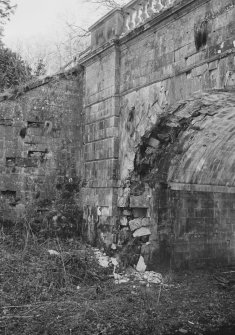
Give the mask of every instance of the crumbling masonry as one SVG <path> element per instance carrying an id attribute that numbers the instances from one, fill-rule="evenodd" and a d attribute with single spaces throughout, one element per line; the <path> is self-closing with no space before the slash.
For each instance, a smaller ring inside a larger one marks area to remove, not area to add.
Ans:
<path id="1" fill-rule="evenodd" d="M 69 178 L 80 177 L 82 181 L 82 195 L 84 214 L 84 229 L 88 240 L 120 254 L 125 263 L 136 263 L 135 256 L 141 253 L 149 267 L 156 268 L 161 264 L 173 266 L 204 264 L 211 262 L 233 263 L 235 259 L 235 99 L 235 0 L 135 0 L 120 9 L 113 10 L 91 27 L 91 47 L 80 55 L 78 69 L 43 80 L 33 87 L 26 87 L 20 96 L 2 97 L 1 107 L 0 160 L 1 165 L 0 188 L 2 198 L 20 199 L 23 204 L 30 197 L 52 198 L 55 186 L 64 175 Z M 6 214 L 2 208 L 2 217 Z"/>

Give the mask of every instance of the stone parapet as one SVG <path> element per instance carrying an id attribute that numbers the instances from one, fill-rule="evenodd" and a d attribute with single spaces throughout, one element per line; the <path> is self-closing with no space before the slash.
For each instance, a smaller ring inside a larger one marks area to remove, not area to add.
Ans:
<path id="1" fill-rule="evenodd" d="M 197 125 L 196 121 L 197 113 L 191 115 L 192 105 L 188 100 L 195 92 L 216 89 L 231 91 L 234 87 L 235 77 L 234 57 L 235 47 L 234 0 L 134 0 L 123 7 L 112 11 L 91 27 L 91 49 L 82 55 L 81 62 L 85 70 L 84 125 L 84 166 L 86 177 L 86 193 L 85 204 L 89 207 L 86 218 L 93 236 L 99 236 L 105 245 L 116 243 L 117 249 L 125 248 L 132 238 L 137 239 L 142 249 L 146 249 L 142 256 L 154 266 L 160 261 L 168 259 L 176 264 L 201 258 L 218 256 L 216 248 L 225 254 L 224 260 L 228 259 L 227 255 L 233 255 L 234 239 L 228 237 L 234 229 L 231 224 L 234 214 L 221 199 L 221 211 L 217 214 L 210 208 L 199 211 L 196 207 L 191 210 L 191 200 L 186 198 L 194 193 L 204 206 L 211 206 L 216 209 L 217 199 L 210 204 L 204 200 L 204 194 L 209 197 L 213 194 L 229 194 L 233 199 L 234 187 L 234 175 L 228 177 L 228 167 L 234 168 L 233 157 L 230 151 L 231 139 L 234 134 L 233 119 L 233 110 L 227 112 L 227 117 L 214 114 L 214 108 L 208 115 L 208 108 L 201 108 Z M 177 104 L 182 115 L 184 109 L 180 107 L 181 100 L 189 106 L 185 115 L 164 124 L 160 122 L 164 115 L 170 115 L 172 111 L 169 106 Z M 175 160 L 168 156 L 163 160 L 170 146 L 175 143 L 179 130 L 185 134 L 185 142 L 174 150 Z M 211 122 L 204 143 L 202 134 L 208 122 Z M 181 156 L 189 143 L 193 150 Z M 213 245 L 213 250 L 208 251 L 207 238 Z M 221 220 L 224 208 L 227 214 L 226 221 Z M 225 157 L 226 165 L 218 160 L 218 156 Z M 219 238 L 216 237 L 217 221 L 219 222 Z M 215 148 L 209 152 L 211 158 L 206 165 L 209 148 Z M 194 133 L 198 136 L 196 141 L 191 138 Z M 178 204 L 183 196 L 183 208 Z M 222 246 L 226 241 L 226 237 L 230 246 Z M 223 101 L 221 90 L 219 102 Z M 206 247 L 201 248 L 202 242 Z M 213 99 L 212 92 L 209 99 Z"/>
<path id="2" fill-rule="evenodd" d="M 90 27 L 89 31 L 91 32 L 91 47 L 90 51 L 94 50 L 110 41 L 117 39 L 126 35 L 133 30 L 144 24 L 149 21 L 155 16 L 165 11 L 180 2 L 179 0 L 135 0 L 131 1 L 121 8 L 114 9 L 107 14 Z"/>
<path id="3" fill-rule="evenodd" d="M 156 15 L 170 8 L 178 2 L 178 0 L 134 0 L 129 3 L 123 7 L 124 18 L 124 22 L 122 32 L 122 36 L 126 35 L 126 34 L 150 20 Z"/>

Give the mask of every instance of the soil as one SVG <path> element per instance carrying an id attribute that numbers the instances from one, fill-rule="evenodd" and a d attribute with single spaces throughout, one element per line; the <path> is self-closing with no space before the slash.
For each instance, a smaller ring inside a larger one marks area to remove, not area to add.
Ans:
<path id="1" fill-rule="evenodd" d="M 121 284 L 115 284 L 112 275 L 112 268 L 104 269 L 99 266 L 90 247 L 79 242 L 73 241 L 48 240 L 40 244 L 34 239 L 15 243 L 9 236 L 1 235 L 0 286 L 0 334 L 7 335 L 19 334 L 24 335 L 40 334 L 45 335 L 73 335 L 77 334 L 100 335 L 106 334 L 111 335 L 119 334 L 148 335 L 155 334 L 159 335 L 180 334 L 231 335 L 235 333 L 235 303 L 234 268 L 199 269 L 192 271 L 166 271 L 163 275 L 163 284 L 152 284 L 148 287 L 143 283 L 134 280 Z M 57 250 L 60 256 L 50 255 L 48 250 Z"/>

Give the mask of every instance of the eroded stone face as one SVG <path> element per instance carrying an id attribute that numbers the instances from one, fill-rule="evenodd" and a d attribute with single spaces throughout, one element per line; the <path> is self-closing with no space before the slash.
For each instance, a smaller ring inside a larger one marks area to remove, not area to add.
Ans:
<path id="1" fill-rule="evenodd" d="M 133 237 L 139 237 L 151 235 L 151 231 L 147 228 L 146 227 L 142 227 L 137 229 L 136 229 L 133 234 Z"/>
<path id="2" fill-rule="evenodd" d="M 166 104 L 165 95 L 166 93 L 160 84 L 156 84 L 151 87 L 146 88 L 139 92 L 135 92 L 131 93 L 123 99 L 122 113 L 120 133 L 121 138 L 120 145 L 120 176 L 121 180 L 125 180 L 134 169 L 135 149 L 141 141 L 141 137 L 149 130 L 151 129 L 156 122 L 158 116 L 162 111 Z"/>
<path id="3" fill-rule="evenodd" d="M 91 53 L 87 52 L 80 61 L 84 68 L 84 81 L 61 78 L 56 82 L 31 90 L 16 101 L 1 102 L 0 135 L 0 165 L 1 171 L 0 188 L 3 197 L 15 204 L 19 194 L 30 197 L 53 195 L 55 183 L 64 175 L 77 174 L 84 180 L 82 196 L 86 232 L 89 240 L 107 248 L 117 245 L 117 251 L 131 256 L 129 262 L 136 265 L 141 252 L 148 263 L 154 265 L 161 261 L 178 264 L 208 257 L 234 258 L 234 215 L 233 211 L 234 177 L 234 93 L 228 93 L 234 89 L 234 19 L 235 9 L 232 0 L 214 0 L 210 1 L 177 1 L 178 6 L 172 7 L 173 1 L 164 1 L 164 6 L 170 10 L 161 14 L 161 10 L 145 24 L 138 26 L 122 35 L 122 11 L 113 12 L 93 27 Z M 213 89 L 218 91 L 191 96 L 195 92 Z"/>
<path id="4" fill-rule="evenodd" d="M 13 213 L 19 219 L 23 217 L 27 211 L 27 204 L 54 199 L 57 190 L 65 178 L 69 179 L 75 176 L 81 176 L 82 172 L 82 87 L 83 76 L 81 68 L 76 74 L 67 73 L 56 75 L 43 80 L 39 80 L 32 84 L 16 88 L 14 92 L 9 91 L 6 100 L 0 102 L 0 172 L 1 218 L 5 219 Z M 0 96 L 1 100 L 5 93 Z"/>
<path id="5" fill-rule="evenodd" d="M 149 218 L 137 218 L 129 221 L 129 226 L 131 231 L 136 231 L 136 230 L 141 228 L 142 227 L 146 227 L 150 225 L 150 221 Z"/>
<path id="6" fill-rule="evenodd" d="M 216 121 L 215 129 L 220 132 L 218 119 L 223 116 L 214 115 L 213 107 L 209 108 L 199 100 L 189 101 L 189 97 L 195 92 L 214 89 L 232 89 L 234 68 L 234 5 L 230 0 L 222 1 L 179 1 L 162 16 L 161 12 L 145 24 L 139 26 L 136 20 L 136 29 L 132 29 L 113 43 L 102 44 L 105 30 L 101 33 L 99 29 L 100 44 L 96 55 L 94 48 L 91 54 L 85 57 L 86 79 L 86 104 L 85 108 L 86 120 L 86 174 L 89 180 L 85 199 L 94 209 L 102 204 L 111 207 L 110 213 L 117 218 L 115 232 L 118 241 L 119 230 L 125 232 L 120 234 L 122 242 L 116 244 L 121 248 L 127 241 L 127 230 L 131 231 L 130 226 L 141 228 L 142 220 L 149 221 L 151 234 L 149 238 L 151 244 L 146 247 L 146 258 L 156 264 L 158 259 L 173 260 L 172 255 L 177 253 L 181 261 L 194 259 L 203 255 L 207 247 L 212 256 L 214 252 L 205 244 L 209 234 L 199 233 L 209 220 L 212 214 L 210 207 L 207 215 L 202 210 L 198 215 L 197 208 L 192 207 L 187 194 L 196 190 L 191 184 L 201 185 L 200 192 L 210 192 L 210 187 L 204 183 L 215 181 L 222 186 L 221 177 L 225 182 L 227 172 L 225 168 L 218 174 L 220 161 L 216 161 L 211 149 L 215 139 L 220 151 L 224 145 L 229 152 L 227 144 L 219 141 L 219 136 L 213 135 L 214 117 Z M 185 192 L 183 203 L 187 208 L 182 210 L 180 194 L 171 191 Z M 221 233 L 219 241 L 216 245 L 225 243 L 226 233 Z M 137 244 L 142 250 L 147 241 L 138 239 Z M 210 149 L 205 147 L 203 141 L 211 143 Z M 225 155 L 232 167 L 233 158 Z M 208 160 L 208 155 L 215 161 L 212 165 Z M 201 136 L 206 128 L 209 135 Z M 219 219 L 216 215 L 213 218 L 216 223 Z M 168 6 L 170 2 L 165 1 L 164 5 Z M 106 201 L 111 192 L 108 205 Z M 157 258 L 153 253 L 157 250 Z M 201 215 L 203 219 L 195 217 Z M 190 239 L 194 239 L 191 246 Z"/>
<path id="7" fill-rule="evenodd" d="M 232 262 L 235 256 L 234 252 L 233 213 L 232 205 L 235 192 L 234 177 L 234 160 L 233 149 L 235 142 L 235 125 L 233 121 L 235 113 L 235 99 L 234 92 L 220 90 L 209 93 L 199 93 L 188 99 L 170 106 L 163 111 L 154 127 L 143 136 L 136 153 L 134 170 L 132 174 L 130 189 L 130 207 L 146 207 L 146 213 L 142 218 L 139 210 L 139 217 L 127 220 L 134 237 L 149 235 L 153 250 L 146 251 L 142 246 L 142 251 L 153 266 L 160 263 L 171 264 L 179 267 L 185 262 L 200 262 L 204 264 L 209 260 Z M 160 143 L 153 149 L 149 138 L 155 138 Z M 157 218 L 154 224 L 158 230 L 154 230 L 151 224 L 153 218 Z M 150 210 L 150 218 L 146 217 Z M 228 199 L 222 203 L 223 198 Z"/>

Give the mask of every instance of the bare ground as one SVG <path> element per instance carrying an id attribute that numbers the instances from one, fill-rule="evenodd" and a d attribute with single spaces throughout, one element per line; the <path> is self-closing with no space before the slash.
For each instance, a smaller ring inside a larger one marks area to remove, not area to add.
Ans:
<path id="1" fill-rule="evenodd" d="M 152 284 L 149 288 L 139 282 L 132 281 L 116 285 L 111 276 L 113 270 L 100 268 L 96 261 L 91 248 L 73 240 L 65 242 L 57 240 L 49 240 L 43 243 L 27 238 L 23 241 L 1 234 L 0 287 L 0 334 L 9 335 L 17 334 L 24 335 L 38 334 L 47 335 L 66 335 L 79 334 L 98 335 L 131 334 L 135 335 L 168 334 L 210 334 L 233 335 L 235 328 L 235 292 L 233 274 L 234 269 L 228 268 L 176 272 L 168 271 L 163 274 L 164 284 L 160 285 Z M 57 250 L 61 256 L 52 256 L 48 254 L 49 249 Z"/>

